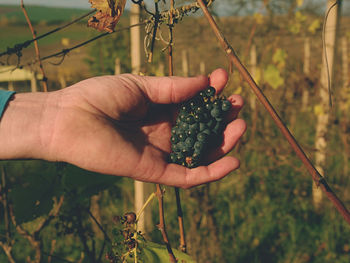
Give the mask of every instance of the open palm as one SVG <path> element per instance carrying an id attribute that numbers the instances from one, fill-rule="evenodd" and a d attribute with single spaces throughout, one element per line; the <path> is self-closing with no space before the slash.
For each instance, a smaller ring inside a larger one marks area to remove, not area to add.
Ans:
<path id="1" fill-rule="evenodd" d="M 167 160 L 170 150 L 170 130 L 176 114 L 177 104 L 188 99 L 210 84 L 220 92 L 224 87 L 227 81 L 227 73 L 219 69 L 212 73 L 210 79 L 204 76 L 192 78 L 168 77 L 144 77 L 127 74 L 116 76 L 97 77 L 80 82 L 56 93 L 58 107 L 54 119 L 54 127 L 48 143 L 49 159 L 57 161 L 65 161 L 86 169 L 101 173 L 130 177 L 141 181 L 161 183 L 185 188 L 211 181 L 218 180 L 239 166 L 239 162 L 236 158 L 229 156 L 221 158 L 224 154 L 231 150 L 245 131 L 245 122 L 235 118 L 243 104 L 241 97 L 232 95 L 230 99 L 233 105 L 229 123 L 224 134 L 224 144 L 209 156 L 213 163 L 209 165 L 190 169 L 174 164 L 168 164 Z"/>

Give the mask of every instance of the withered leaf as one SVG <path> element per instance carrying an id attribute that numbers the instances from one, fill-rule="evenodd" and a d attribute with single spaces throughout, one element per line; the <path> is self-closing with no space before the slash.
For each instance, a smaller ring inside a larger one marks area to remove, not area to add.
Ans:
<path id="1" fill-rule="evenodd" d="M 92 8 L 96 8 L 98 11 L 95 15 L 90 18 L 87 25 L 101 31 L 113 32 L 115 27 L 121 16 L 124 10 L 125 5 L 127 0 L 88 0 L 91 4 Z"/>
<path id="2" fill-rule="evenodd" d="M 113 17 L 105 14 L 99 11 L 98 13 L 97 13 L 88 20 L 88 26 L 91 27 L 92 27 L 100 31 L 106 31 L 112 33 L 119 19 L 119 17 Z"/>

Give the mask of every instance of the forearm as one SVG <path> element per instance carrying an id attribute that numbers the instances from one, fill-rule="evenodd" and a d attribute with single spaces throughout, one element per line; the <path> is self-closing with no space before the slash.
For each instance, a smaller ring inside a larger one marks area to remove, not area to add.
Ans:
<path id="1" fill-rule="evenodd" d="M 48 117 L 53 107 L 47 107 L 52 99 L 48 93 L 17 93 L 9 103 L 0 121 L 0 160 L 9 159 L 45 158 L 45 144 L 47 144 L 49 133 L 51 132 L 49 128 L 54 121 Z M 48 134 L 44 134 L 46 129 Z"/>

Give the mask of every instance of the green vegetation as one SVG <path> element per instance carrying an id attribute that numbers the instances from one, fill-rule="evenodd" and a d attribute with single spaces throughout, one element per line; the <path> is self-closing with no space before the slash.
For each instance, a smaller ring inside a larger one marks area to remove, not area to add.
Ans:
<path id="1" fill-rule="evenodd" d="M 88 12 L 90 10 L 83 9 L 61 8 L 56 8 L 41 6 L 29 5 L 25 5 L 27 11 L 32 23 L 35 24 L 41 23 L 46 24 L 55 24 L 70 20 L 78 17 Z M 0 25 L 3 26 L 10 24 L 26 24 L 26 21 L 22 11 L 20 5 L 0 5 Z"/>
<path id="2" fill-rule="evenodd" d="M 78 41 L 82 41 L 87 39 L 93 36 L 97 32 L 94 32 L 90 29 L 84 27 L 84 25 L 73 25 L 73 26 L 42 39 L 38 41 L 39 45 L 43 47 L 50 45 L 54 45 L 57 46 L 61 45 L 62 39 L 69 39 L 71 43 L 75 43 Z M 16 43 L 21 43 L 32 38 L 31 32 L 27 26 L 10 25 L 0 27 L 0 34 L 7 37 L 1 38 L 1 51 L 6 50 L 7 47 L 13 47 Z M 38 25 L 35 27 L 38 35 L 45 33 L 57 27 L 56 26 Z"/>
<path id="3" fill-rule="evenodd" d="M 32 36 L 22 11 L 19 5 L 15 6 L 6 6 L 0 5 L 0 34 L 2 37 L 0 43 L 1 50 L 4 50 L 8 47 L 12 47 L 16 44 L 32 38 Z M 32 23 L 35 28 L 37 35 L 42 34 L 54 29 L 58 26 L 86 14 L 89 10 L 82 9 L 54 8 L 39 6 L 34 6 L 26 5 L 26 9 Z M 85 39 L 96 33 L 92 30 L 84 26 L 86 19 L 81 22 L 55 34 L 49 36 L 39 41 L 39 44 L 43 46 L 60 43 L 63 37 L 75 42 L 74 41 Z"/>
<path id="4" fill-rule="evenodd" d="M 130 58 L 130 36 L 129 31 L 121 31 L 123 32 L 112 34 L 111 36 L 103 38 L 90 45 L 89 49 L 89 53 L 87 58 L 85 58 L 85 62 L 89 65 L 91 71 L 94 75 L 98 75 L 115 74 L 115 68 L 116 58 L 120 59 L 120 67 L 122 71 L 121 73 L 127 73 L 131 71 Z M 124 20 L 119 23 L 119 27 L 127 26 Z"/>

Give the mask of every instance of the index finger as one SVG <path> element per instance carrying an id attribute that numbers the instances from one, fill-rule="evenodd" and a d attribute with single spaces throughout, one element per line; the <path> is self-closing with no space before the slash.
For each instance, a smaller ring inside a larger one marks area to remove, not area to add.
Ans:
<path id="1" fill-rule="evenodd" d="M 228 78 L 227 72 L 222 69 L 217 69 L 211 73 L 210 77 L 202 76 L 192 77 L 188 78 L 182 77 L 140 77 L 141 87 L 145 92 L 145 94 L 151 102 L 163 104 L 178 103 L 182 102 L 192 97 L 197 93 L 210 85 L 215 88 L 219 94 L 225 86 L 227 82 Z"/>

